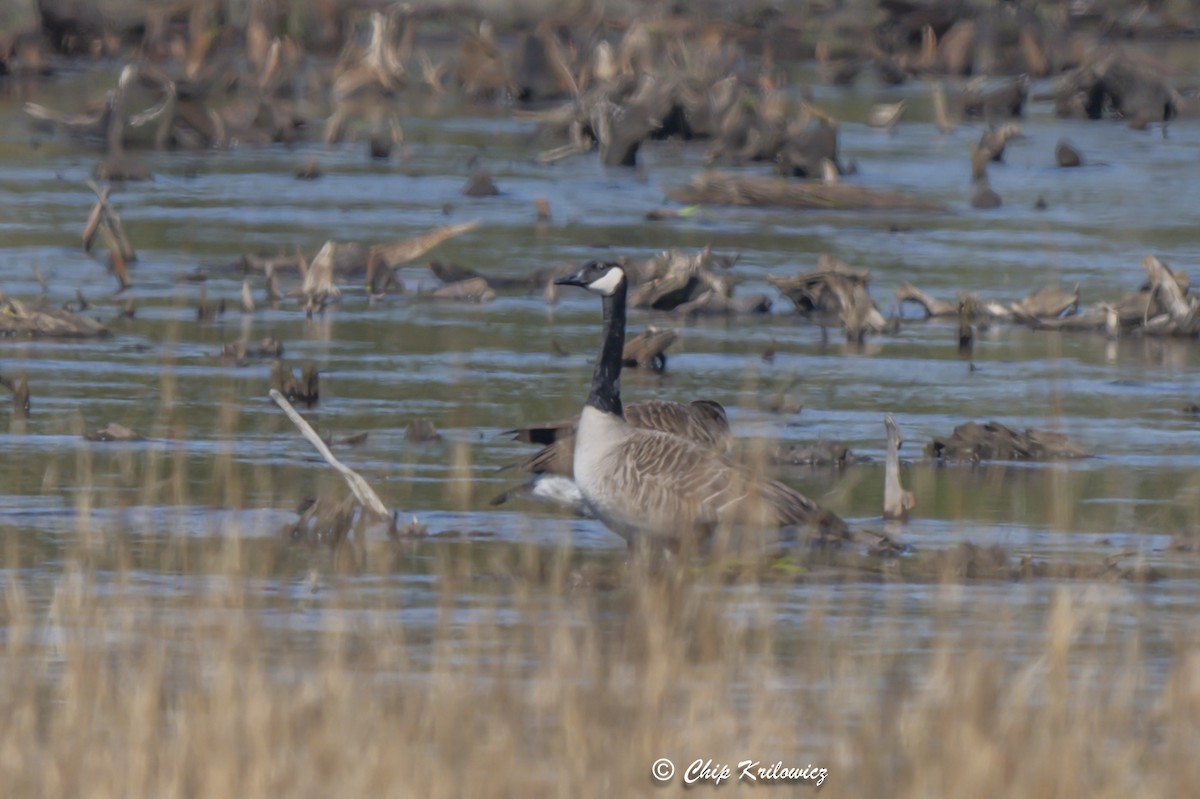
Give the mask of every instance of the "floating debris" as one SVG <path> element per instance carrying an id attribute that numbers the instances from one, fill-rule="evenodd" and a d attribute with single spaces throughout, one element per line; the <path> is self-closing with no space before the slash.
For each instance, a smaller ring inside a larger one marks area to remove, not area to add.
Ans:
<path id="1" fill-rule="evenodd" d="M 28 419 L 31 415 L 30 392 L 26 375 L 22 372 L 14 382 L 0 374 L 0 385 L 10 391 L 14 417 Z"/>
<path id="2" fill-rule="evenodd" d="M 1030 80 L 1028 75 L 1020 75 L 1016 77 L 1003 79 L 998 82 L 989 82 L 985 80 L 971 81 L 964 90 L 960 99 L 963 117 L 976 117 L 988 120 L 1009 117 L 1021 117 L 1028 98 Z"/>
<path id="3" fill-rule="evenodd" d="M 894 103 L 882 103 L 874 105 L 869 112 L 867 122 L 870 127 L 882 128 L 890 130 L 894 129 L 902 117 L 907 106 L 907 101 L 901 100 Z"/>
<path id="4" fill-rule="evenodd" d="M 368 441 L 369 433 L 364 432 L 336 438 L 329 436 L 322 439 L 330 446 L 351 447 L 360 446 Z"/>
<path id="5" fill-rule="evenodd" d="M 1195 528 L 1188 530 L 1179 532 L 1172 536 L 1171 542 L 1169 546 L 1170 550 L 1176 552 L 1195 552 L 1200 551 L 1200 528 Z"/>
<path id="6" fill-rule="evenodd" d="M 881 333 L 887 329 L 887 322 L 869 296 L 870 273 L 864 270 L 857 270 L 827 254 L 819 256 L 817 270 L 791 277 L 768 276 L 767 280 L 792 302 L 798 314 L 836 320 L 843 328 L 848 340 L 861 341 L 866 333 Z"/>
<path id="7" fill-rule="evenodd" d="M 1060 117 L 1100 119 L 1108 112 L 1142 126 L 1150 122 L 1166 122 L 1178 115 L 1182 99 L 1165 78 L 1168 68 L 1152 56 L 1138 53 L 1131 49 L 1110 46 L 1097 48 L 1087 56 L 1079 66 L 1058 78 L 1053 89 L 1055 111 Z"/>
<path id="8" fill-rule="evenodd" d="M 314 499 L 305 503 L 302 507 L 300 516 L 295 522 L 284 527 L 282 533 L 285 539 L 294 542 L 306 542 L 312 544 L 322 544 L 334 547 L 340 545 L 355 526 L 358 515 L 359 504 L 354 495 L 348 493 L 338 500 Z"/>
<path id="9" fill-rule="evenodd" d="M 310 156 L 305 163 L 296 173 L 296 178 L 300 180 L 316 180 L 322 176 L 322 171 L 320 168 L 318 160 L 315 156 Z"/>
<path id="10" fill-rule="evenodd" d="M 420 258 L 434 248 L 449 239 L 475 229 L 480 223 L 479 219 L 464 223 L 437 228 L 409 239 L 371 246 L 353 242 L 341 242 L 327 241 L 322 247 L 322 252 L 328 248 L 327 256 L 332 260 L 332 276 L 345 278 L 366 276 L 368 283 L 384 269 L 392 269 Z M 267 276 L 269 292 L 272 278 L 282 272 L 304 273 L 308 265 L 302 252 L 295 255 L 281 255 L 269 256 L 246 254 L 237 261 L 236 268 L 244 272 L 258 272 Z M 321 256 L 319 251 L 313 261 Z"/>
<path id="11" fill-rule="evenodd" d="M 97 180 L 113 183 L 136 182 L 145 182 L 153 179 L 153 174 L 141 159 L 125 151 L 121 148 L 112 148 L 103 160 L 96 165 L 92 172 L 92 176 Z"/>
<path id="12" fill-rule="evenodd" d="M 1006 123 L 997 127 L 992 125 L 984 132 L 976 146 L 976 150 L 985 161 L 1002 162 L 1007 144 L 1010 140 L 1024 137 L 1023 130 L 1019 124 L 1013 123 Z"/>
<path id="13" fill-rule="evenodd" d="M 635 285 L 629 296 L 629 307 L 664 311 L 697 312 L 707 307 L 723 312 L 731 307 L 733 281 L 717 272 L 719 260 L 708 247 L 690 255 L 678 249 L 665 251 L 645 261 L 627 265 L 627 271 Z"/>
<path id="14" fill-rule="evenodd" d="M 980 210 L 990 210 L 1001 206 L 1002 200 L 1000 196 L 991 186 L 986 171 L 986 165 L 989 159 L 989 152 L 977 146 L 972 150 L 972 191 L 970 201 L 971 207 Z"/>
<path id="15" fill-rule="evenodd" d="M 1057 144 L 1055 150 L 1055 158 L 1058 166 L 1066 168 L 1078 167 L 1083 164 L 1083 158 L 1079 151 L 1070 144 L 1064 140 L 1060 140 Z"/>
<path id="16" fill-rule="evenodd" d="M 948 210 L 943 204 L 890 191 L 871 189 L 839 183 L 832 185 L 805 183 L 755 175 L 743 175 L 713 170 L 696 175 L 688 185 L 668 188 L 665 193 L 673 200 L 686 205 L 701 204 L 752 206 L 774 206 L 805 209 L 926 211 L 939 212 Z"/>
<path id="17" fill-rule="evenodd" d="M 1034 329 L 1047 330 L 1101 331 L 1112 337 L 1137 332 L 1143 335 L 1193 337 L 1200 335 L 1200 306 L 1188 293 L 1190 286 L 1186 273 L 1173 270 L 1157 258 L 1149 256 L 1141 263 L 1149 278 L 1137 292 L 1127 293 L 1116 300 L 1081 306 L 1081 290 L 1078 284 L 1071 288 L 1052 286 L 1039 289 L 1024 299 L 1007 305 L 980 299 L 972 295 L 963 295 L 958 304 L 934 298 L 906 282 L 895 290 L 898 301 L 916 303 L 924 309 L 927 316 L 942 317 L 966 314 L 960 321 L 960 333 L 970 321 L 1022 323 Z"/>
<path id="18" fill-rule="evenodd" d="M 948 575 L 959 579 L 1002 578 L 1011 578 L 1014 568 L 1011 564 L 1007 551 L 998 544 L 985 547 L 969 542 L 963 542 L 952 548 L 932 553 L 932 572 L 941 575 Z"/>
<path id="19" fill-rule="evenodd" d="M 911 555 L 915 551 L 911 545 L 902 542 L 884 532 L 871 530 L 858 531 L 856 538 L 871 537 L 867 545 L 867 554 L 871 557 L 885 559 Z"/>
<path id="20" fill-rule="evenodd" d="M 142 441 L 142 437 L 126 426 L 111 421 L 106 427 L 85 433 L 83 436 L 86 440 L 96 442 L 125 442 Z"/>
<path id="21" fill-rule="evenodd" d="M 241 365 L 253 360 L 269 359 L 282 357 L 284 349 L 282 343 L 272 337 L 266 337 L 257 344 L 252 346 L 245 338 L 222 346 L 221 357 L 234 359 Z"/>
<path id="22" fill-rule="evenodd" d="M 367 142 L 367 150 L 368 156 L 371 160 L 384 161 L 390 159 L 394 143 L 390 135 L 379 133 L 375 133 L 368 137 Z"/>
<path id="23" fill-rule="evenodd" d="M 76 313 L 68 309 L 51 307 L 33 308 L 14 298 L 7 297 L 0 293 L 0 336 L 10 336 L 60 338 L 92 338 L 108 336 L 109 332 L 104 326 L 94 320 Z"/>
<path id="24" fill-rule="evenodd" d="M 481 223 L 478 219 L 465 223 L 438 228 L 416 237 L 397 242 L 373 246 L 370 250 L 368 258 L 369 263 L 379 262 L 391 269 L 417 259 L 445 241 L 473 230 Z"/>
<path id="25" fill-rule="evenodd" d="M 388 537 L 394 540 L 413 539 L 423 538 L 429 535 L 428 527 L 423 523 L 418 520 L 417 516 L 413 515 L 410 520 L 402 524 L 398 524 L 398 514 L 393 514 L 392 522 L 388 530 Z"/>
<path id="26" fill-rule="evenodd" d="M 869 461 L 867 457 L 855 455 L 848 446 L 840 442 L 821 440 L 811 444 L 795 444 L 778 447 L 771 451 L 770 458 L 773 463 L 780 466 L 804 466 L 840 468 Z"/>
<path id="27" fill-rule="evenodd" d="M 973 316 L 974 300 L 968 296 L 960 301 L 958 308 L 957 351 L 960 357 L 968 359 L 972 356 L 975 339 L 975 329 L 971 322 Z"/>
<path id="28" fill-rule="evenodd" d="M 496 296 L 496 291 L 488 285 L 488 281 L 481 277 L 475 277 L 446 284 L 427 295 L 435 299 L 475 303 L 484 303 L 492 301 Z"/>
<path id="29" fill-rule="evenodd" d="M 932 317 L 949 317 L 958 315 L 961 304 L 935 298 L 922 291 L 906 281 L 893 291 L 899 303 L 912 302 L 922 307 L 927 318 Z"/>
<path id="30" fill-rule="evenodd" d="M 665 351 L 677 339 L 678 333 L 672 329 L 662 329 L 647 325 L 639 335 L 626 341 L 624 348 L 622 365 L 627 368 L 640 368 L 660 373 L 666 370 L 667 358 Z"/>
<path id="31" fill-rule="evenodd" d="M 207 286 L 202 286 L 197 303 L 196 312 L 196 317 L 199 322 L 209 321 L 221 316 L 225 313 L 226 307 L 225 301 L 223 298 L 215 303 L 209 302 L 207 298 Z"/>
<path id="32" fill-rule="evenodd" d="M 1009 306 L 1013 318 L 1019 321 L 1034 320 L 1052 320 L 1067 315 L 1073 315 L 1078 311 L 1080 298 L 1079 284 L 1075 284 L 1074 288 L 1069 291 L 1060 287 L 1050 286 L 1037 290 L 1026 298 Z"/>
<path id="33" fill-rule="evenodd" d="M 327 303 L 339 299 L 342 291 L 336 285 L 334 276 L 335 266 L 335 243 L 329 240 L 321 249 L 307 268 L 303 266 L 303 258 L 300 259 L 302 273 L 304 277 L 301 290 L 306 302 L 306 313 L 311 316 L 314 310 L 323 310 Z"/>
<path id="34" fill-rule="evenodd" d="M 785 383 L 776 390 L 759 401 L 758 406 L 761 410 L 771 413 L 782 414 L 799 414 L 803 409 L 803 403 L 797 398 L 791 394 L 792 389 L 801 381 L 797 378 Z"/>
<path id="35" fill-rule="evenodd" d="M 298 380 L 293 370 L 282 362 L 277 360 L 272 366 L 270 381 L 272 390 L 277 392 L 291 402 L 303 402 L 310 406 L 319 401 L 319 372 L 313 364 L 303 367 L 301 375 Z"/>
<path id="36" fill-rule="evenodd" d="M 405 437 L 407 441 L 418 443 L 422 443 L 441 440 L 442 437 L 435 424 L 432 420 L 425 418 L 412 420 L 407 426 L 405 432 Z"/>
<path id="37" fill-rule="evenodd" d="M 1022 460 L 1043 461 L 1077 459 L 1093 457 L 1089 451 L 1070 441 L 1063 433 L 1027 429 L 1023 432 L 1017 432 L 998 422 L 993 421 L 983 424 L 970 422 L 957 426 L 950 437 L 934 439 L 926 448 L 926 455 L 940 461 L 993 461 Z"/>
<path id="38" fill-rule="evenodd" d="M 1187 276 L 1182 273 L 1176 273 L 1162 261 L 1153 256 L 1146 256 L 1141 264 L 1148 276 L 1149 298 L 1159 311 L 1156 315 L 1147 319 L 1142 329 L 1147 334 L 1189 337 L 1195 337 L 1200 330 L 1200 307 L 1195 298 L 1185 296 L 1187 289 Z"/>
<path id="39" fill-rule="evenodd" d="M 455 264 L 432 259 L 428 265 L 431 272 L 443 283 L 449 284 L 474 279 L 484 280 L 490 288 L 498 290 L 507 290 L 516 289 L 529 291 L 536 288 L 552 274 L 556 275 L 561 270 L 537 270 L 532 276 L 519 278 L 490 276 L 484 275 L 475 270 L 459 266 Z"/>
<path id="40" fill-rule="evenodd" d="M 489 173 L 483 170 L 478 170 L 473 172 L 462 189 L 462 194 L 466 196 L 478 198 L 483 197 L 497 196 L 502 194 L 493 181 Z"/>

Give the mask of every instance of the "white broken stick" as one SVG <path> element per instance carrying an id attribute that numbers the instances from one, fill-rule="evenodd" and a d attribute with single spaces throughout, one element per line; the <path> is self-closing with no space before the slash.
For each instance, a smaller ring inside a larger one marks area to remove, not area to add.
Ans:
<path id="1" fill-rule="evenodd" d="M 885 520 L 908 521 L 909 511 L 915 506 L 914 495 L 903 488 L 900 477 L 899 451 L 902 441 L 902 435 L 891 414 L 886 414 L 884 420 L 888 443 L 887 457 L 885 467 L 885 483 L 883 516 Z"/>
<path id="2" fill-rule="evenodd" d="M 391 514 L 364 478 L 338 460 L 317 433 L 278 390 L 270 389 L 269 395 L 298 428 L 303 436 L 314 446 L 325 461 L 342 475 L 355 498 L 364 509 L 373 513 L 383 520 L 391 520 Z"/>

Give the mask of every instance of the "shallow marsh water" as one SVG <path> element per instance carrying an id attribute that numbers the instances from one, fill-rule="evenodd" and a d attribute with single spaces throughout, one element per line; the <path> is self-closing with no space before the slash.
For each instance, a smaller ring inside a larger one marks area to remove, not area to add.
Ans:
<path id="1" fill-rule="evenodd" d="M 1100 638 L 1139 631 L 1151 675 L 1162 675 L 1191 623 L 1200 575 L 1196 554 L 1170 550 L 1172 536 L 1200 525 L 1200 423 L 1181 409 L 1199 398 L 1200 345 L 1192 341 L 1121 340 L 995 326 L 978 336 L 971 370 L 955 351 L 955 324 L 911 319 L 897 335 L 873 337 L 860 350 L 793 316 L 764 277 L 807 271 L 823 251 L 873 273 L 872 294 L 886 313 L 893 288 L 907 280 L 944 299 L 964 290 L 1010 302 L 1045 284 L 1080 284 L 1084 303 L 1110 298 L 1141 284 L 1140 258 L 1152 253 L 1190 272 L 1200 255 L 1196 226 L 1198 124 L 1181 121 L 1164 137 L 1117 124 L 1055 121 L 1046 103 L 1035 103 L 991 179 L 1005 205 L 987 213 L 968 208 L 968 150 L 982 128 L 968 123 L 949 136 L 936 133 L 914 88 L 912 118 L 892 136 L 849 121 L 842 126 L 841 153 L 859 167 L 854 182 L 945 201 L 949 212 L 919 215 L 703 208 L 676 222 L 648 223 L 643 215 L 703 166 L 703 145 L 652 143 L 639 170 L 605 170 L 593 155 L 538 166 L 532 124 L 512 120 L 505 109 L 414 103 L 405 116 L 403 158 L 369 164 L 362 146 L 237 147 L 220 153 L 142 153 L 157 179 L 123 187 L 113 198 L 140 258 L 132 269 L 137 318 L 118 320 L 112 275 L 78 249 L 78 235 L 94 197 L 83 183 L 99 155 L 73 142 L 34 135 L 19 111 L 24 100 L 71 107 L 80 85 L 67 80 L 11 89 L 0 106 L 0 289 L 25 301 L 39 298 L 34 266 L 48 279 L 47 303 L 69 303 L 79 287 L 115 336 L 95 341 L 0 340 L 0 374 L 28 373 L 34 413 L 0 433 L 0 527 L 10 551 L 7 579 L 22 576 L 35 607 L 49 607 L 66 562 L 87 559 L 97 590 L 135 591 L 182 629 L 211 624 L 181 600 L 223 572 L 203 563 L 207 543 L 237 537 L 264 628 L 279 649 L 301 648 L 329 625 L 403 624 L 410 641 L 429 643 L 440 616 L 436 565 L 448 558 L 487 564 L 517 558 L 528 545 L 620 570 L 625 546 L 597 522 L 571 519 L 530 504 L 489 508 L 487 500 L 514 481 L 496 468 L 529 452 L 501 434 L 511 425 L 571 415 L 584 398 L 599 331 L 599 306 L 590 295 L 565 291 L 553 308 L 538 293 L 505 292 L 489 305 L 462 305 L 398 295 L 373 303 L 350 281 L 340 302 L 310 321 L 294 302 L 270 308 L 259 277 L 250 278 L 260 310 L 246 318 L 236 310 L 242 275 L 232 267 L 241 254 L 313 251 L 328 239 L 376 243 L 406 238 L 443 224 L 480 219 L 480 226 L 430 254 L 490 275 L 521 276 L 539 268 L 618 254 L 638 259 L 672 246 L 738 253 L 739 292 L 765 291 L 777 300 L 770 317 L 691 321 L 633 311 L 631 329 L 653 324 L 680 329 L 665 375 L 626 373 L 626 399 L 711 397 L 727 406 L 736 432 L 791 444 L 833 438 L 876 460 L 844 471 L 792 468 L 783 478 L 858 525 L 880 527 L 884 413 L 894 414 L 906 437 L 904 480 L 919 503 L 902 536 L 920 550 L 970 541 L 1041 559 L 1095 561 L 1123 551 L 1168 575 L 1162 583 L 1063 584 L 1101 599 L 1119 621 Z M 419 516 L 434 537 L 347 570 L 326 550 L 280 546 L 279 532 L 300 499 L 338 484 L 267 398 L 269 361 L 238 366 L 217 356 L 222 345 L 244 336 L 282 340 L 288 364 L 315 363 L 321 370 L 321 401 L 305 415 L 325 434 L 370 433 L 365 445 L 337 451 L 391 506 Z M 873 581 L 771 585 L 743 604 L 737 588 L 726 589 L 731 619 L 766 601 L 781 629 L 795 624 L 797 638 L 780 644 L 783 654 L 802 658 L 801 632 L 815 602 L 855 648 L 926 654 L 947 589 L 936 584 Z M 1062 430 L 1098 456 L 1073 463 L 935 467 L 921 456 L 923 444 L 969 419 Z M 1060 583 L 1046 578 L 1019 585 L 967 582 L 953 601 L 1005 621 L 973 631 L 1013 660 L 1040 649 L 1049 597 Z M 531 620 L 501 581 L 463 583 L 452 613 L 487 612 L 514 635 Z M 818 89 L 816 99 L 846 120 L 862 119 L 870 103 L 906 96 L 867 85 L 850 94 Z M 475 200 L 459 194 L 473 159 L 491 172 L 503 195 Z M 130 444 L 87 444 L 79 434 L 113 421 L 132 427 L 147 440 Z M 199 285 L 180 278 L 203 268 L 208 298 L 230 303 L 222 319 L 196 322 Z M 778 415 L 758 410 L 758 398 L 792 382 L 801 413 Z M 1054 167 L 1053 144 L 1070 138 L 1091 165 L 1070 172 Z M 404 427 L 420 416 L 435 420 L 444 438 L 434 443 L 407 443 Z M 435 286 L 422 260 L 400 272 L 409 289 Z M 311 155 L 325 176 L 303 183 L 293 173 Z M 554 221 L 536 228 L 533 203 L 546 198 Z M 774 338 L 778 355 L 768 364 L 759 356 Z"/>

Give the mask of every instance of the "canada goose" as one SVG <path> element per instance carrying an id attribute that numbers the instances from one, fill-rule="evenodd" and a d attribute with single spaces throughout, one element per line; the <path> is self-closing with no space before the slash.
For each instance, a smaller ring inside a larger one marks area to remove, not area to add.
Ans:
<path id="1" fill-rule="evenodd" d="M 533 473 L 533 477 L 527 482 L 503 492 L 489 501 L 493 506 L 504 504 L 509 498 L 518 495 L 565 507 L 578 515 L 591 516 L 574 479 L 573 463 L 579 415 L 571 419 L 535 425 L 508 431 L 518 441 L 543 445 L 539 452 L 505 467 Z M 626 421 L 634 427 L 659 431 L 682 437 L 712 451 L 723 454 L 729 451 L 732 439 L 725 410 L 718 402 L 700 399 L 687 404 L 662 400 L 631 403 L 624 408 Z"/>
<path id="2" fill-rule="evenodd" d="M 752 471 L 686 439 L 660 431 L 636 428 L 627 421 L 621 401 L 619 383 L 625 334 L 627 285 L 624 269 L 618 264 L 592 261 L 571 275 L 557 279 L 558 284 L 582 287 L 603 297 L 603 344 L 594 372 L 591 389 L 579 421 L 573 460 L 574 479 L 587 509 L 632 546 L 651 541 L 671 547 L 707 542 L 719 528 L 724 534 L 741 525 L 761 530 L 796 525 L 818 526 L 823 536 L 844 537 L 849 533 L 843 521 L 798 492 L 775 480 L 759 479 Z"/>

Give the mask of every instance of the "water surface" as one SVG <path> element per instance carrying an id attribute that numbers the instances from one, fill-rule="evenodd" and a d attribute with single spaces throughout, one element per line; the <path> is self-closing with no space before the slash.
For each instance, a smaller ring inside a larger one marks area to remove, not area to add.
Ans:
<path id="1" fill-rule="evenodd" d="M 515 424 L 569 416 L 582 404 L 599 335 L 599 307 L 590 295 L 565 291 L 551 308 L 539 293 L 505 292 L 486 305 L 441 304 L 416 293 L 438 285 L 421 260 L 400 270 L 409 294 L 373 302 L 351 281 L 340 302 L 311 320 L 295 302 L 269 307 L 260 275 L 250 277 L 259 309 L 250 317 L 237 312 L 240 255 L 314 251 L 327 240 L 381 243 L 478 218 L 479 228 L 440 247 L 430 256 L 507 278 L 593 257 L 645 257 L 669 247 L 738 253 L 739 292 L 765 291 L 777 299 L 770 316 L 698 321 L 633 311 L 630 327 L 671 326 L 681 331 L 664 375 L 627 374 L 625 399 L 710 397 L 726 405 L 737 433 L 795 444 L 835 438 L 876 462 L 844 470 L 792 469 L 783 478 L 859 526 L 880 526 L 884 413 L 893 413 L 907 437 L 905 478 L 919 505 L 902 535 L 919 549 L 998 543 L 1017 556 L 1098 561 L 1124 551 L 1170 577 L 1153 585 L 1110 584 L 1105 599 L 1149 640 L 1148 655 L 1160 670 L 1170 659 L 1169 643 L 1191 619 L 1198 578 L 1196 555 L 1171 550 L 1172 537 L 1200 524 L 1200 423 L 1181 409 L 1199 399 L 1197 343 L 1040 332 L 997 325 L 978 335 L 971 368 L 957 353 L 955 324 L 918 320 L 910 307 L 900 333 L 872 338 L 860 349 L 793 315 L 764 278 L 809 270 L 823 251 L 872 272 L 875 301 L 889 313 L 893 289 L 906 280 L 948 300 L 961 290 L 1008 302 L 1047 284 L 1080 285 L 1084 303 L 1113 298 L 1141 284 L 1140 258 L 1150 253 L 1189 271 L 1199 255 L 1194 215 L 1200 125 L 1177 123 L 1166 136 L 1105 123 L 1056 121 L 1047 103 L 1032 103 L 1020 138 L 989 174 L 1005 205 L 987 213 L 968 208 L 968 150 L 983 129 L 976 123 L 942 136 L 923 115 L 920 90 L 818 91 L 818 102 L 843 117 L 841 155 L 857 165 L 856 185 L 905 191 L 948 204 L 946 213 L 916 215 L 709 207 L 669 224 L 644 221 L 665 192 L 703 168 L 703 144 L 651 143 L 638 170 L 605 170 L 592 155 L 540 166 L 534 128 L 499 109 L 416 102 L 405 108 L 403 154 L 387 163 L 368 163 L 363 145 L 242 147 L 206 153 L 144 153 L 156 180 L 122 187 L 113 196 L 138 254 L 131 291 L 119 297 L 104 264 L 79 250 L 79 233 L 94 198 L 84 183 L 99 154 L 74 142 L 34 134 L 19 110 L 25 100 L 70 107 L 81 87 L 70 79 L 13 87 L 0 103 L 0 287 L 11 296 L 58 306 L 82 291 L 115 335 L 97 341 L 0 340 L 0 375 L 28 374 L 34 413 L 26 423 L 0 414 L 0 527 L 21 553 L 18 570 L 36 602 L 49 603 L 64 563 L 90 551 L 99 586 L 119 584 L 155 598 L 184 625 L 202 625 L 174 601 L 204 587 L 205 569 L 187 554 L 234 535 L 269 568 L 247 589 L 264 597 L 261 613 L 282 646 L 300 646 L 331 620 L 313 613 L 335 589 L 344 623 L 379 613 L 413 631 L 433 630 L 438 592 L 432 566 L 450 550 L 481 559 L 524 546 L 574 548 L 574 558 L 621 566 L 625 545 L 600 525 L 528 504 L 487 505 L 514 478 L 496 469 L 529 451 L 501 434 Z M 392 506 L 419 517 L 434 535 L 390 564 L 338 569 L 328 552 L 277 543 L 299 499 L 336 488 L 335 478 L 266 397 L 270 362 L 239 365 L 218 357 L 223 343 L 270 336 L 284 342 L 287 362 L 321 369 L 321 401 L 306 415 L 323 434 L 369 433 L 365 445 L 338 451 Z M 943 592 L 935 585 L 872 582 L 831 587 L 803 582 L 767 591 L 778 622 L 800 626 L 817 591 L 865 649 L 898 645 L 920 655 L 934 633 L 929 619 Z M 922 458 L 923 444 L 970 419 L 1061 430 L 1098 456 L 1073 463 L 937 467 Z M 1001 649 L 1036 650 L 1054 580 L 1028 585 L 968 584 L 957 599 L 968 606 L 1007 608 Z M 890 135 L 856 123 L 872 102 L 912 97 L 915 117 Z M 147 438 L 132 444 L 91 444 L 79 435 L 115 420 Z M 471 200 L 459 192 L 474 163 L 490 170 L 503 195 Z M 464 589 L 457 603 L 466 620 L 475 601 L 506 608 L 504 588 L 481 583 Z M 792 381 L 803 411 L 782 416 L 761 410 L 759 399 Z M 200 284 L 181 279 L 201 269 L 208 298 L 230 303 L 223 318 L 197 322 Z M 1090 164 L 1070 172 L 1054 167 L 1054 144 L 1070 138 Z M 416 418 L 431 418 L 443 434 L 439 443 L 409 443 L 404 428 Z M 297 181 L 294 172 L 311 155 L 325 172 L 317 182 Z M 537 198 L 548 200 L 554 221 L 535 226 Z M 116 318 L 128 295 L 138 301 L 135 319 Z M 778 353 L 771 364 L 758 357 L 773 339 Z M 529 623 L 515 610 L 500 623 Z"/>

